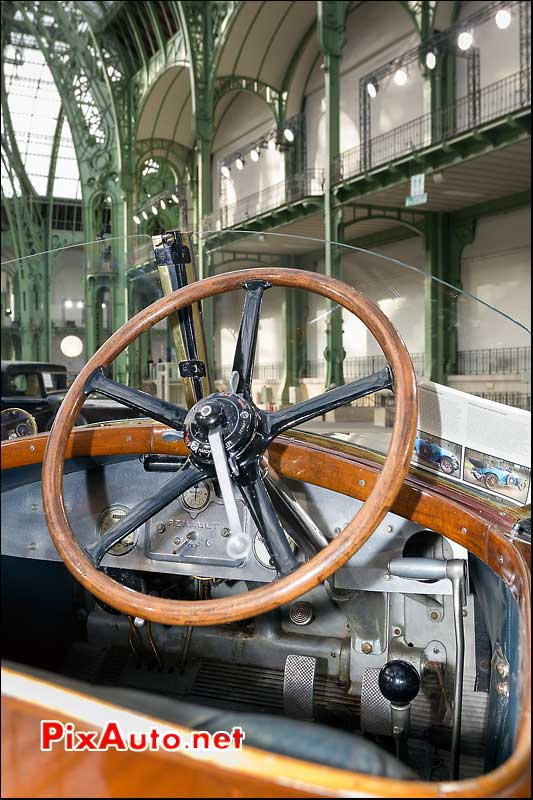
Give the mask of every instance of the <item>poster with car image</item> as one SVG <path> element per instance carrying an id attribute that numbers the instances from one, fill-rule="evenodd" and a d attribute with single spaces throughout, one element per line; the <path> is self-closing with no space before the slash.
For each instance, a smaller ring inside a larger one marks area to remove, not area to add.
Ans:
<path id="1" fill-rule="evenodd" d="M 481 486 L 495 493 L 526 504 L 530 485 L 530 468 L 484 453 L 466 448 L 464 457 L 463 478 L 466 482 Z"/>
<path id="2" fill-rule="evenodd" d="M 430 434 L 423 431 L 418 430 L 414 448 L 415 454 L 415 461 L 421 466 L 444 474 L 448 476 L 459 478 L 461 475 L 461 466 L 462 448 L 460 444 Z"/>
<path id="3" fill-rule="evenodd" d="M 437 473 L 439 477 L 494 497 L 507 504 L 524 505 L 530 503 L 531 481 L 530 412 L 469 394 L 434 382 L 421 380 L 418 385 L 419 395 L 419 416 L 412 463 L 419 468 Z"/>

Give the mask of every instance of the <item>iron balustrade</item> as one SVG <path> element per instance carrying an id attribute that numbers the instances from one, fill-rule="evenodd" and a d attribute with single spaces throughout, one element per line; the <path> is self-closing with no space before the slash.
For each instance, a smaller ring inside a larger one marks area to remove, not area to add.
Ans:
<path id="1" fill-rule="evenodd" d="M 323 169 L 308 169 L 291 176 L 287 179 L 241 199 L 231 205 L 223 206 L 214 213 L 203 218 L 203 231 L 212 232 L 227 229 L 291 203 L 295 203 L 308 197 L 323 195 L 324 173 Z"/>
<path id="2" fill-rule="evenodd" d="M 531 394 L 523 392 L 486 392 L 484 393 L 476 393 L 476 396 L 485 399 L 491 400 L 495 402 L 510 406 L 527 411 L 531 411 Z"/>
<path id="3" fill-rule="evenodd" d="M 511 347 L 505 348 L 458 351 L 456 366 L 453 374 L 469 376 L 478 375 L 526 375 L 531 369 L 531 347 Z M 343 367 L 344 375 L 347 380 L 363 377 L 383 369 L 387 363 L 384 354 L 344 358 Z M 283 373 L 283 364 L 279 362 L 255 364 L 254 380 L 281 380 Z M 327 363 L 325 359 L 319 360 L 308 360 L 301 378 L 325 380 Z M 411 357 L 415 373 L 419 377 L 423 377 L 425 370 L 425 353 L 412 353 Z M 232 370 L 232 364 L 227 364 L 217 368 L 216 379 L 228 379 Z"/>
<path id="4" fill-rule="evenodd" d="M 526 373 L 531 370 L 531 347 L 511 347 L 510 348 L 488 349 L 483 349 L 464 351 L 459 351 L 457 355 L 457 364 L 456 373 L 460 375 L 513 375 Z"/>
<path id="5" fill-rule="evenodd" d="M 531 104 L 530 81 L 524 81 L 524 72 L 520 71 L 487 86 L 476 92 L 475 103 L 473 95 L 466 95 L 457 99 L 454 103 L 423 115 L 376 137 L 371 138 L 370 142 L 364 143 L 344 151 L 335 160 L 334 173 L 338 182 L 391 162 L 432 145 L 448 140 L 527 107 Z"/>
<path id="6" fill-rule="evenodd" d="M 374 373 L 384 368 L 387 362 L 383 354 L 377 355 L 357 357 L 349 357 L 344 360 L 343 365 L 343 370 L 345 378 L 350 380 Z M 324 379 L 326 374 L 326 360 L 314 360 L 306 362 L 306 373 L 305 377 L 309 379 Z M 424 373 L 425 361 L 424 353 L 415 353 L 410 355 L 417 376 L 423 376 Z"/>

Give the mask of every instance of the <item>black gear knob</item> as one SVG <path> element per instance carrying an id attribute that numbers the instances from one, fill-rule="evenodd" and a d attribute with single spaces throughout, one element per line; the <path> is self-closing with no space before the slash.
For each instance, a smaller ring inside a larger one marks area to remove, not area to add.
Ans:
<path id="1" fill-rule="evenodd" d="M 225 419 L 224 409 L 221 404 L 216 401 L 213 401 L 208 404 L 202 406 L 196 413 L 195 420 L 198 425 L 208 430 L 224 423 Z"/>
<path id="2" fill-rule="evenodd" d="M 420 688 L 420 677 L 417 670 L 411 663 L 401 660 L 394 660 L 385 664 L 380 671 L 378 681 L 379 688 L 384 697 L 395 706 L 407 706 L 414 700 L 418 693 Z"/>

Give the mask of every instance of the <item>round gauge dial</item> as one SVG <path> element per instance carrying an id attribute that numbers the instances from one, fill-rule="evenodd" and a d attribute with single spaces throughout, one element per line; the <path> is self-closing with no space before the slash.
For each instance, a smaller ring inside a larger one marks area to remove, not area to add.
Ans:
<path id="1" fill-rule="evenodd" d="M 181 497 L 181 501 L 184 507 L 191 510 L 199 511 L 206 507 L 209 501 L 211 492 L 209 485 L 205 482 L 201 482 L 184 492 Z"/>
<path id="2" fill-rule="evenodd" d="M 256 559 L 264 568 L 271 569 L 275 569 L 272 559 L 262 536 L 258 533 L 256 533 L 253 543 L 253 551 Z"/>
<path id="3" fill-rule="evenodd" d="M 129 513 L 129 508 L 122 505 L 115 504 L 105 508 L 98 520 L 97 527 L 98 536 L 102 536 L 109 531 L 112 527 Z M 136 529 L 115 545 L 109 550 L 109 554 L 116 556 L 121 556 L 131 552 L 138 542 L 139 533 Z"/>

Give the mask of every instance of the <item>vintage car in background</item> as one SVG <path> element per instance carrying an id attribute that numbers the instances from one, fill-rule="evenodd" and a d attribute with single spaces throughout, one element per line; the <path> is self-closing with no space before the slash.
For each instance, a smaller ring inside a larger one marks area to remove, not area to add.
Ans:
<path id="1" fill-rule="evenodd" d="M 176 231 L 123 246 L 124 253 L 148 248 L 142 276 L 159 289 L 158 298 L 117 329 L 82 369 L 59 406 L 52 431 L 2 442 L 2 794 L 7 797 L 530 797 L 531 727 L 530 507 L 450 477 L 454 454 L 432 449 L 432 458 L 451 459 L 433 473 L 412 462 L 423 390 L 405 345 L 409 314 L 389 319 L 379 303 L 391 294 L 401 306 L 426 307 L 428 273 L 411 266 L 405 282 L 396 262 L 328 242 L 227 230 L 209 253 L 217 273 L 197 282 L 191 238 Z M 292 303 L 304 289 L 330 305 L 324 326 L 341 313 L 357 315 L 386 356 L 384 361 L 355 379 L 271 411 L 254 404 L 252 386 L 262 300 L 265 291 Z M 183 406 L 109 379 L 108 366 L 150 328 L 166 321 L 178 355 Z M 68 749 L 66 729 L 94 740 L 114 721 L 126 735 L 170 730 L 175 741 L 190 743 L 196 733 L 245 732 L 241 749 Z M 222 390 L 215 392 L 201 319 L 215 294 L 227 303 L 243 303 L 233 360 Z M 434 292 L 449 309 L 461 298 L 463 320 L 497 329 L 503 342 L 529 340 L 525 329 L 487 304 L 440 283 Z M 373 397 L 387 393 L 395 402 L 392 427 L 356 422 L 358 442 L 334 438 L 347 424 L 335 411 L 372 410 Z M 145 418 L 73 428 L 93 391 L 114 399 Z M 314 264 L 332 257 L 345 281 L 296 267 L 310 253 Z M 271 247 L 280 266 L 256 267 L 249 254 Z M 59 731 L 47 750 L 41 738 L 43 720 L 52 721 Z M 517 424 L 529 430 L 530 418 L 522 411 Z M 291 254 L 288 268 L 279 253 Z"/>
<path id="2" fill-rule="evenodd" d="M 31 415 L 35 421 L 39 432 L 50 430 L 60 405 L 67 391 L 67 371 L 65 366 L 51 363 L 19 361 L 1 361 L 1 411 L 16 408 L 21 409 Z M 112 400 L 101 397 L 91 397 L 84 406 L 83 412 L 77 415 L 76 426 L 97 422 L 136 417 L 138 413 Z"/>
<path id="3" fill-rule="evenodd" d="M 424 459 L 438 466 L 442 472 L 448 475 L 452 474 L 459 469 L 460 465 L 459 461 L 454 453 L 450 450 L 443 446 L 419 436 L 415 440 L 415 452 Z"/>
<path id="4" fill-rule="evenodd" d="M 527 479 L 507 469 L 485 464 L 481 461 L 473 458 L 469 458 L 472 465 L 471 474 L 478 480 L 484 483 L 487 488 L 492 489 L 497 486 L 517 487 L 522 492 L 527 488 Z"/>

